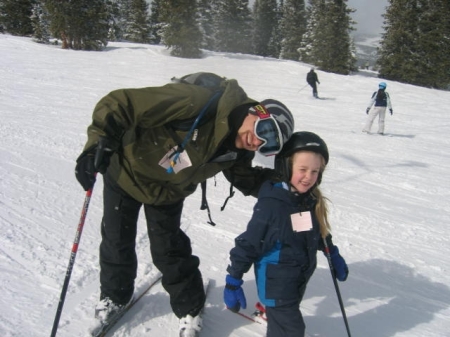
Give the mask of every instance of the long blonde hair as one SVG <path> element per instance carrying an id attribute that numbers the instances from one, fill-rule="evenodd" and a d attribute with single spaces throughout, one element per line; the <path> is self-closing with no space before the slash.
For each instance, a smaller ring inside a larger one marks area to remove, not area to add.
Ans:
<path id="1" fill-rule="evenodd" d="M 323 195 L 318 185 L 312 192 L 313 196 L 317 199 L 317 203 L 315 207 L 316 216 L 320 225 L 320 233 L 323 238 L 330 234 L 331 230 L 331 226 L 328 219 L 328 207 L 327 202 L 330 200 Z"/>
<path id="2" fill-rule="evenodd" d="M 316 214 L 318 221 L 320 225 L 320 230 L 322 238 L 324 238 L 330 234 L 331 230 L 331 226 L 328 219 L 328 207 L 327 202 L 330 200 L 324 196 L 321 191 L 319 187 L 320 181 L 318 183 L 312 192 L 313 196 L 317 199 L 317 203 L 315 209 Z M 320 179 L 322 179 L 326 166 L 325 160 L 322 155 L 321 156 Z"/>

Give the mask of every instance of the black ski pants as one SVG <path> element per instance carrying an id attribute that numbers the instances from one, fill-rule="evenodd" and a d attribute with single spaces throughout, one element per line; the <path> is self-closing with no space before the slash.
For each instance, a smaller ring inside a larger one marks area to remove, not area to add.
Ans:
<path id="1" fill-rule="evenodd" d="M 314 97 L 317 97 L 318 96 L 317 83 L 315 82 L 311 83 L 313 82 L 309 83 L 308 81 L 308 83 L 312 88 L 312 92 Z"/>
<path id="2" fill-rule="evenodd" d="M 135 249 L 136 244 L 137 224 L 140 208 L 144 206 L 151 253 L 154 265 L 162 272 L 162 285 L 169 294 L 171 307 L 175 315 L 180 318 L 190 314 L 195 317 L 203 306 L 205 301 L 202 277 L 199 268 L 199 257 L 192 255 L 190 239 L 180 228 L 180 223 L 184 200 L 170 205 L 156 206 L 140 203 L 125 192 L 106 174 L 104 178 L 104 210 L 101 228 L 102 240 L 100 246 L 100 272 L 101 298 L 110 297 L 115 303 L 126 304 L 133 295 L 137 268 L 137 259 Z"/>

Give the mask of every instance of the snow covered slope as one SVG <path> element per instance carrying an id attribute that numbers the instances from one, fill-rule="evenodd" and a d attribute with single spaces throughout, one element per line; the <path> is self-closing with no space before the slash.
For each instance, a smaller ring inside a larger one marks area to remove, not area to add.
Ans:
<path id="1" fill-rule="evenodd" d="M 304 78 L 310 66 L 300 63 L 246 55 L 208 52 L 203 59 L 191 60 L 170 57 L 165 47 L 125 43 L 111 43 L 105 52 L 79 52 L 33 43 L 30 39 L 0 35 L 0 288 L 0 335 L 4 337 L 21 336 L 45 337 L 50 334 L 85 194 L 74 177 L 74 163 L 84 144 L 92 110 L 97 101 L 111 90 L 128 87 L 158 86 L 169 82 L 171 77 L 199 71 L 210 71 L 239 81 L 250 97 L 257 99 L 274 98 L 283 101 L 295 115 L 296 129 L 316 132 L 324 138 L 331 152 L 330 163 L 322 182 L 324 192 L 331 200 L 331 219 L 334 230 L 334 240 L 349 264 L 350 274 L 348 281 L 339 284 L 353 336 L 376 337 L 450 337 L 450 248 L 448 234 L 450 219 L 449 193 L 450 185 L 450 124 L 449 119 L 450 93 L 387 81 L 395 114 L 387 117 L 386 136 L 362 134 L 366 105 L 379 80 L 370 73 L 348 76 L 318 72 L 320 81 L 319 94 L 329 100 L 314 100 Z M 206 212 L 199 210 L 201 198 L 199 191 L 186 200 L 182 225 L 192 239 L 194 252 L 201 258 L 201 270 L 213 283 L 205 314 L 204 337 L 238 336 L 243 337 L 263 336 L 265 330 L 223 309 L 222 294 L 229 250 L 235 237 L 245 229 L 255 200 L 237 193 L 222 213 L 220 207 L 228 194 L 229 184 L 218 174 L 215 185 L 212 179 L 208 185 L 208 199 L 216 227 L 208 226 Z M 102 201 L 101 197 L 102 183 L 100 178 L 95 187 L 60 322 L 58 336 L 84 336 L 98 296 L 98 251 Z M 325 257 L 319 255 L 319 266 L 308 287 L 302 307 L 309 333 L 330 337 L 347 336 Z M 168 295 L 157 287 L 129 312 L 110 336 L 173 336 L 177 323 L 170 311 Z M 139 262 L 137 288 L 142 287 L 155 270 L 151 262 L 144 222 L 141 218 L 137 242 Z M 245 276 L 244 288 L 250 305 L 257 301 L 253 272 Z M 259 165 L 272 166 L 272 159 L 258 157 Z"/>

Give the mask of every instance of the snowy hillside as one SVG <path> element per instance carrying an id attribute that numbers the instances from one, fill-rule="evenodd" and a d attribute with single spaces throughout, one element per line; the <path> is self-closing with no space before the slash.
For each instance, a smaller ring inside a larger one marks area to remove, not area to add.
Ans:
<path id="1" fill-rule="evenodd" d="M 314 100 L 304 78 L 310 66 L 299 63 L 238 54 L 208 53 L 203 59 L 191 60 L 170 57 L 165 47 L 124 43 L 111 43 L 105 52 L 79 52 L 33 43 L 30 39 L 0 35 L 0 271 L 0 336 L 49 336 L 52 326 L 85 194 L 74 177 L 74 163 L 84 144 L 93 107 L 100 98 L 114 89 L 130 87 L 157 86 L 167 83 L 171 77 L 199 71 L 210 71 L 237 80 L 253 99 L 275 98 L 286 104 L 295 115 L 296 129 L 316 132 L 327 141 L 332 156 L 322 183 L 324 193 L 331 199 L 331 219 L 335 242 L 349 265 L 350 273 L 348 281 L 339 284 L 353 337 L 450 337 L 450 248 L 448 236 L 450 221 L 450 124 L 449 119 L 450 93 L 387 81 L 395 114 L 386 118 L 386 136 L 362 134 L 366 106 L 379 81 L 372 73 L 347 76 L 319 72 L 319 94 L 327 100 Z M 193 250 L 201 259 L 202 274 L 213 281 L 204 318 L 204 337 L 251 337 L 264 335 L 264 328 L 223 309 L 222 296 L 228 253 L 235 237 L 245 229 L 255 201 L 237 192 L 222 213 L 220 207 L 228 194 L 229 185 L 221 174 L 208 183 L 208 198 L 216 228 L 206 224 L 208 214 L 200 209 L 200 190 L 186 200 L 182 226 L 193 242 Z M 58 336 L 85 336 L 98 296 L 98 251 L 102 202 L 102 182 L 100 178 L 95 187 L 60 322 Z M 326 259 L 320 254 L 318 267 L 308 287 L 302 307 L 308 331 L 311 335 L 326 337 L 347 336 Z M 167 294 L 158 286 L 128 313 L 109 336 L 176 336 L 177 321 L 171 313 Z M 141 289 L 156 271 L 152 265 L 144 222 L 141 218 L 137 243 L 139 262 L 137 289 Z M 257 301 L 253 272 L 245 275 L 244 289 L 250 305 Z M 257 157 L 260 165 L 272 166 L 271 159 Z"/>

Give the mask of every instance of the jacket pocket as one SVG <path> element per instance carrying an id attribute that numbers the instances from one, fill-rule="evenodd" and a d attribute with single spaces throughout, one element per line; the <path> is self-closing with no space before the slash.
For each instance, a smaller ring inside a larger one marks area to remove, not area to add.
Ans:
<path id="1" fill-rule="evenodd" d="M 286 300 L 298 297 L 299 291 L 299 283 L 301 266 L 290 265 L 270 264 L 267 266 L 266 277 L 266 296 L 268 299 L 279 300 Z"/>

